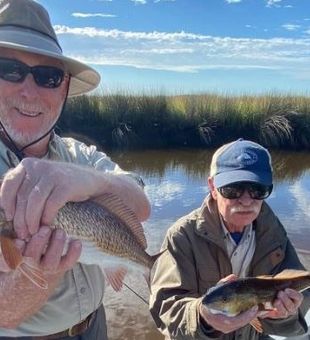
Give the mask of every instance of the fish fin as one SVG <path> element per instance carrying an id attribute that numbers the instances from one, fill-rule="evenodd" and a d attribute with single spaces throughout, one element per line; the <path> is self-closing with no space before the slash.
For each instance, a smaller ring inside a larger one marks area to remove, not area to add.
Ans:
<path id="1" fill-rule="evenodd" d="M 23 257 L 20 251 L 16 248 L 12 239 L 6 236 L 0 235 L 0 242 L 2 254 L 5 261 L 8 266 L 11 270 L 18 270 L 24 275 L 32 282 L 39 287 L 46 290 L 48 286 L 47 282 L 43 276 L 42 271 L 38 269 L 34 262 L 31 258 Z"/>
<path id="2" fill-rule="evenodd" d="M 163 253 L 167 251 L 167 249 L 164 249 L 164 250 L 156 254 L 152 255 L 151 256 L 151 262 L 152 264 L 150 268 L 151 270 L 153 266 L 157 260 Z"/>
<path id="3" fill-rule="evenodd" d="M 254 278 L 263 279 L 270 280 L 274 279 L 274 276 L 272 275 L 259 275 L 261 276 L 257 276 Z"/>
<path id="4" fill-rule="evenodd" d="M 108 283 L 112 286 L 113 289 L 117 292 L 121 290 L 123 286 L 123 281 L 127 273 L 127 269 L 123 267 L 118 267 L 116 268 L 104 268 L 104 274 Z"/>
<path id="5" fill-rule="evenodd" d="M 34 284 L 38 287 L 42 289 L 46 289 L 48 288 L 48 284 L 46 280 L 43 275 L 42 271 L 34 265 L 33 266 L 29 261 L 23 263 L 16 269 L 18 270 L 25 276 Z"/>
<path id="6" fill-rule="evenodd" d="M 285 279 L 292 278 L 303 277 L 307 277 L 310 276 L 310 272 L 308 271 L 302 270 L 286 269 L 284 270 L 273 277 L 278 279 L 281 278 Z"/>
<path id="7" fill-rule="evenodd" d="M 263 332 L 263 328 L 261 323 L 258 318 L 254 318 L 250 323 L 250 324 L 258 333 L 262 333 Z"/>
<path id="8" fill-rule="evenodd" d="M 91 199 L 93 201 L 102 206 L 118 217 L 133 233 L 138 241 L 145 250 L 147 246 L 146 238 L 143 227 L 132 210 L 126 206 L 122 200 L 117 196 L 111 193 L 106 193 L 99 196 Z"/>
<path id="9" fill-rule="evenodd" d="M 23 257 L 20 251 L 16 248 L 14 243 L 12 239 L 6 236 L 2 235 L 0 235 L 0 241 L 1 251 L 4 259 L 9 268 L 13 270 L 17 269 L 22 263 L 23 261 Z"/>

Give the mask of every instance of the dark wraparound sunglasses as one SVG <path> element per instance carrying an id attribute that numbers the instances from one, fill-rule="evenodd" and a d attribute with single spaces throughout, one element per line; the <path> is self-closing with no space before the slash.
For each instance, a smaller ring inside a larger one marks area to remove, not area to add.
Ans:
<path id="1" fill-rule="evenodd" d="M 35 82 L 38 86 L 52 89 L 56 88 L 60 86 L 64 78 L 64 71 L 58 67 L 41 65 L 33 66 L 32 67 L 20 61 L 13 59 L 4 58 L 0 58 L 0 78 L 7 81 L 15 83 L 19 83 L 23 82 L 27 75 L 30 73 L 32 74 Z"/>
<path id="2" fill-rule="evenodd" d="M 235 199 L 239 198 L 244 194 L 245 190 L 247 191 L 252 199 L 261 200 L 265 199 L 271 194 L 273 187 L 273 185 L 267 186 L 256 183 L 246 182 L 237 182 L 239 183 L 234 183 L 229 185 L 218 188 L 217 189 L 224 198 L 229 199 Z"/>

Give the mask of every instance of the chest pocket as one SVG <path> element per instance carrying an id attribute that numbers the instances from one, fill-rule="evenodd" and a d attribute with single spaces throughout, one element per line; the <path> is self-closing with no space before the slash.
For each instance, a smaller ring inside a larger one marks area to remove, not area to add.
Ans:
<path id="1" fill-rule="evenodd" d="M 282 248 L 279 247 L 274 250 L 268 254 L 255 266 L 254 272 L 254 276 L 265 274 L 272 274 L 275 270 L 277 266 L 281 264 L 285 257 L 285 253 Z"/>

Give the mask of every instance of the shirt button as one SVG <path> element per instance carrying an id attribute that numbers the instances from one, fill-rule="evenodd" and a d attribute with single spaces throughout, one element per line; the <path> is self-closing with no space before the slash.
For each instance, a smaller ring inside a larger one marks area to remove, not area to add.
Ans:
<path id="1" fill-rule="evenodd" d="M 85 293 L 86 289 L 87 288 L 83 287 L 80 289 L 80 293 L 83 294 Z"/>

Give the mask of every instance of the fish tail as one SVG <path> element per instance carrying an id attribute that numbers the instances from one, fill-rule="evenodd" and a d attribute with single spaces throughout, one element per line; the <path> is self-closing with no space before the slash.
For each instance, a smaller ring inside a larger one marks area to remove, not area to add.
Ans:
<path id="1" fill-rule="evenodd" d="M 151 270 L 153 266 L 157 260 L 167 249 L 164 249 L 164 250 L 156 254 L 150 256 L 150 262 L 149 269 Z"/>
<path id="2" fill-rule="evenodd" d="M 17 270 L 18 270 L 34 284 L 38 287 L 42 289 L 46 289 L 48 288 L 48 284 L 46 280 L 43 275 L 42 271 L 34 265 L 27 261 L 28 262 L 24 262 L 18 266 Z"/>

